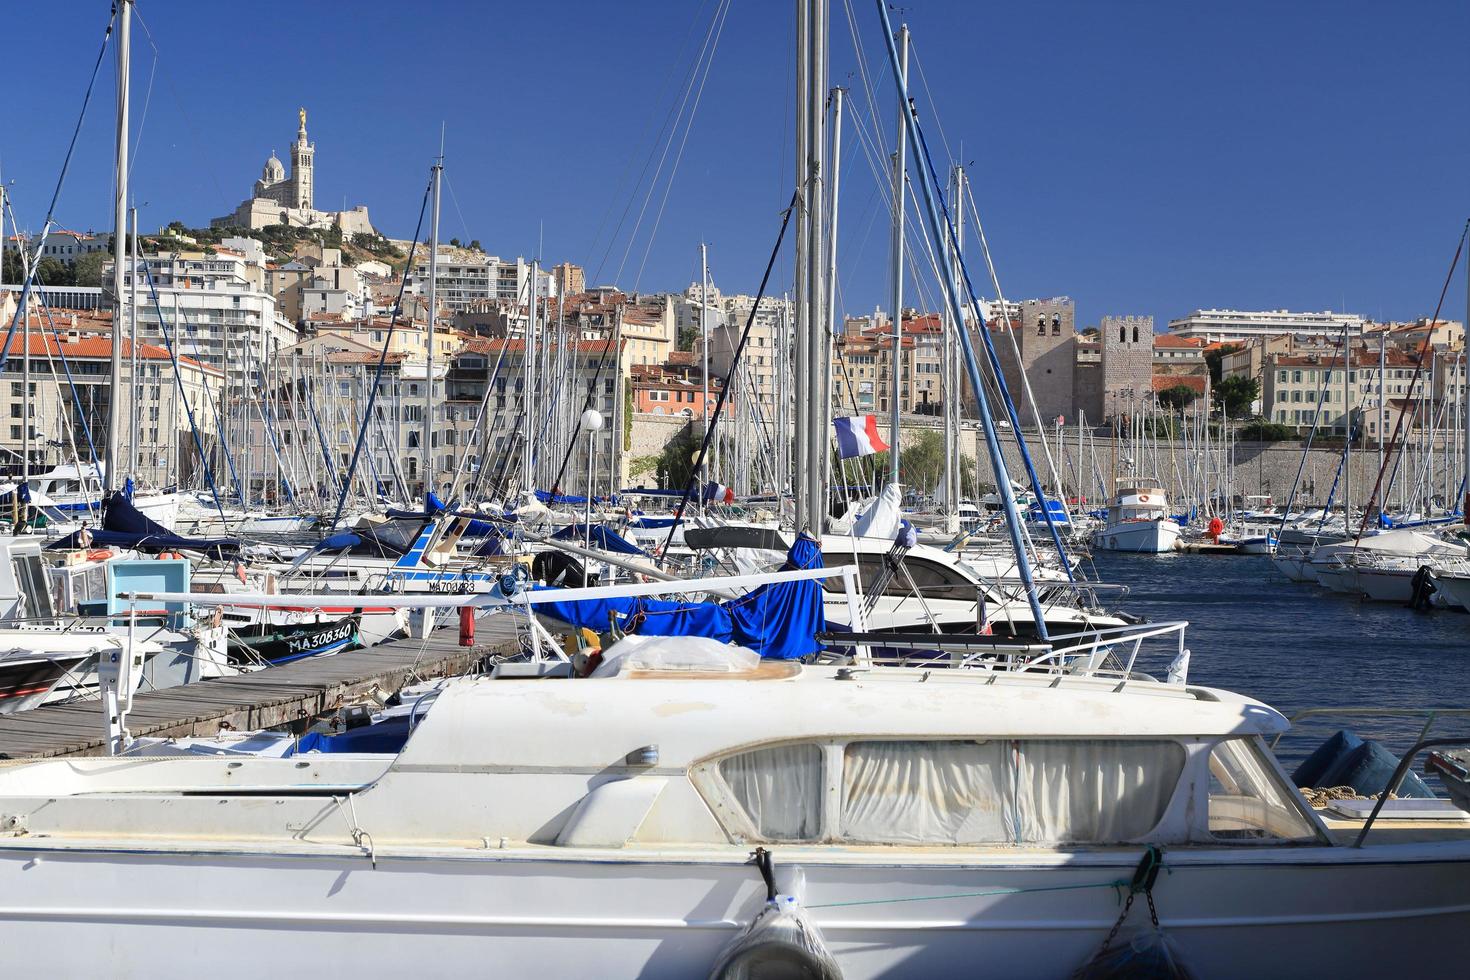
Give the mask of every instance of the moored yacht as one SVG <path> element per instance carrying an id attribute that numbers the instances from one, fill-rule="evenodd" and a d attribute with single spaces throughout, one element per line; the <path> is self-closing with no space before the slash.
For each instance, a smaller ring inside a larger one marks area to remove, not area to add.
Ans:
<path id="1" fill-rule="evenodd" d="M 1181 531 L 1179 524 L 1169 515 L 1167 498 L 1163 489 L 1150 483 L 1142 483 L 1129 478 L 1120 481 L 1114 498 L 1109 504 L 1105 526 L 1093 532 L 1092 546 L 1100 550 L 1148 553 L 1163 553 L 1173 551 Z"/>
<path id="2" fill-rule="evenodd" d="M 418 971 L 428 957 L 445 974 L 494 968 L 502 975 L 709 976 L 722 951 L 773 899 L 801 914 L 844 978 L 961 975 L 981 961 L 999 976 L 1056 978 L 1082 966 L 1118 922 L 1129 880 L 1139 881 L 1179 956 L 1199 978 L 1356 972 L 1407 944 L 1425 975 L 1455 975 L 1470 951 L 1465 875 L 1470 866 L 1470 834 L 1456 824 L 1426 827 L 1381 818 L 1361 847 L 1343 845 L 1362 824 L 1326 823 L 1304 803 L 1262 740 L 1288 726 L 1268 705 L 1226 691 L 1062 665 L 1037 672 L 821 666 L 759 660 L 732 647 L 715 656 L 651 651 L 690 640 L 663 638 L 613 650 L 591 678 L 572 678 L 555 663 L 445 683 L 398 753 L 85 759 L 17 763 L 0 770 L 0 881 L 13 897 L 0 921 L 13 970 L 60 975 L 83 972 L 104 957 L 113 970 L 253 976 L 262 943 L 303 972 Z"/>

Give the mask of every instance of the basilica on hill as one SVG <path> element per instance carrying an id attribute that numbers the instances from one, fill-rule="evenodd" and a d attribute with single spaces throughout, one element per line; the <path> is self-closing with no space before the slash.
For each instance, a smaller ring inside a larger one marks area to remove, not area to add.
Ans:
<path id="1" fill-rule="evenodd" d="M 344 235 L 374 234 L 366 206 L 360 205 L 348 211 L 330 212 L 316 210 L 313 206 L 315 178 L 315 145 L 308 140 L 306 126 L 306 109 L 300 108 L 296 138 L 290 149 L 291 169 L 289 175 L 273 151 L 263 167 L 261 177 L 255 183 L 251 197 L 241 203 L 232 214 L 212 219 L 211 227 L 239 227 L 254 230 L 277 224 L 317 229 L 339 227 Z"/>

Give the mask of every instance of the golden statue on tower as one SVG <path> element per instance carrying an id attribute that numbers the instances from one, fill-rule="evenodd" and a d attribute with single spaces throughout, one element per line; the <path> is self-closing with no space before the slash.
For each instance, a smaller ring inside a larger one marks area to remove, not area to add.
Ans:
<path id="1" fill-rule="evenodd" d="M 304 107 L 300 107 L 299 110 L 300 128 L 305 131 L 307 114 Z"/>

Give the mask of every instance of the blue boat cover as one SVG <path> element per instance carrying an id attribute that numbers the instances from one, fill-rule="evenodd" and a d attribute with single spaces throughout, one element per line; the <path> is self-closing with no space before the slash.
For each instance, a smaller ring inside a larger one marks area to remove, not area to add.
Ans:
<path id="1" fill-rule="evenodd" d="M 621 536 L 605 525 L 592 525 L 590 536 L 590 542 L 605 551 L 631 555 L 647 555 L 644 551 Z M 587 525 L 583 524 L 568 525 L 550 536 L 556 540 L 569 541 L 575 543 L 589 540 Z"/>
<path id="2" fill-rule="evenodd" d="M 574 626 L 605 633 L 614 622 L 626 634 L 670 636 L 695 635 L 746 646 L 767 659 L 799 659 L 822 649 L 815 636 L 826 628 L 819 580 L 764 584 L 743 597 L 723 602 L 684 603 L 636 597 L 593 600 L 577 600 L 540 604 L 538 611 Z M 804 533 L 794 542 L 782 571 L 823 567 L 822 556 L 814 539 Z"/>
<path id="3" fill-rule="evenodd" d="M 216 557 L 237 551 L 240 545 L 239 539 L 223 538 L 188 538 L 174 534 L 144 515 L 120 492 L 112 492 L 103 499 L 100 529 L 75 532 L 49 545 L 48 549 L 67 550 L 83 547 L 81 540 L 84 533 L 90 534 L 90 545 L 113 546 L 149 551 L 167 551 L 190 550 L 206 552 Z"/>

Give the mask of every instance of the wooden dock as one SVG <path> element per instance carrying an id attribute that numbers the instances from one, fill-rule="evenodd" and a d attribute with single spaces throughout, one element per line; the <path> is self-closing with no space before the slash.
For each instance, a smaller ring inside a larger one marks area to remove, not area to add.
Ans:
<path id="1" fill-rule="evenodd" d="M 506 650 L 513 641 L 514 625 L 510 615 L 479 620 L 475 647 L 460 647 L 456 628 L 438 629 L 428 639 L 409 638 L 325 657 L 316 657 L 241 675 L 210 679 L 179 687 L 136 693 L 125 723 L 132 736 L 171 737 L 216 735 L 224 724 L 238 731 L 256 730 L 296 722 L 308 722 L 375 688 L 385 697 L 409 680 L 455 674 L 485 655 Z M 0 717 L 0 760 L 103 754 L 106 728 L 100 701 L 92 700 L 47 706 Z"/>

